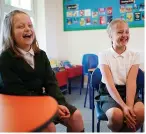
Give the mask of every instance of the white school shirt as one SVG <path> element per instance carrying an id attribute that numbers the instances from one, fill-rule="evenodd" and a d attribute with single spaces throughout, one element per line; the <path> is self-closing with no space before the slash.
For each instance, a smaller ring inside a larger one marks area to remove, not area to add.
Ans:
<path id="1" fill-rule="evenodd" d="M 138 52 L 134 52 L 127 49 L 121 54 L 116 53 L 113 48 L 109 48 L 111 49 L 108 49 L 101 53 L 99 53 L 99 67 L 100 69 L 100 65 L 103 64 L 108 65 L 111 71 L 114 83 L 114 84 L 121 85 L 126 85 L 126 81 L 128 74 L 129 71 L 132 66 L 132 65 L 139 64 L 140 64 L 140 56 Z M 103 77 L 102 78 L 102 82 L 105 83 L 105 81 Z"/>
<path id="2" fill-rule="evenodd" d="M 21 49 L 17 47 L 20 52 L 21 53 L 23 57 L 30 66 L 34 69 L 34 52 L 32 48 L 27 52 L 22 49 Z"/>

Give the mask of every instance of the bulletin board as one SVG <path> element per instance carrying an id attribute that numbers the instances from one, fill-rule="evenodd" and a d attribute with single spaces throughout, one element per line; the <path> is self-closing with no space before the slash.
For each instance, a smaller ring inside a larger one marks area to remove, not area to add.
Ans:
<path id="1" fill-rule="evenodd" d="M 127 21 L 129 27 L 144 27 L 144 4 L 144 0 L 63 0 L 64 26 L 64 31 L 68 31 L 85 30 L 104 29 L 106 29 L 107 25 L 114 19 L 116 18 L 120 18 Z"/>

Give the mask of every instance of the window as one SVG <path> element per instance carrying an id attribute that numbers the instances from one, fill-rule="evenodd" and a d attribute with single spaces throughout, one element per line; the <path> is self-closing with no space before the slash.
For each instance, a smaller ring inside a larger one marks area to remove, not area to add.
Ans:
<path id="1" fill-rule="evenodd" d="M 5 0 L 5 4 L 15 7 L 24 9 L 28 10 L 32 10 L 32 0 Z"/>
<path id="2" fill-rule="evenodd" d="M 34 8 L 32 7 L 36 7 L 34 5 L 34 1 L 36 0 L 0 0 L 0 31 L 1 29 L 1 24 L 3 19 L 5 15 L 11 11 L 19 9 L 17 10 L 21 10 L 27 13 L 30 17 L 34 26 L 35 29 L 35 23 L 34 25 L 35 19 Z"/>
<path id="3" fill-rule="evenodd" d="M 27 15 L 28 13 L 31 19 L 33 24 L 35 25 L 34 22 L 36 21 L 34 21 L 35 19 L 34 10 L 33 6 L 34 8 L 34 0 L 0 0 L 0 25 L 1 23 L 1 22 L 6 14 L 13 10 L 21 10 L 27 13 Z M 1 28 L 1 24 L 0 26 Z"/>

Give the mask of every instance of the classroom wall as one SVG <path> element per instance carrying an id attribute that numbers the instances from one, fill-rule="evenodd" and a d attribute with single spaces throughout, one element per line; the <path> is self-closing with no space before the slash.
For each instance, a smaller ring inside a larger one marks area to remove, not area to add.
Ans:
<path id="1" fill-rule="evenodd" d="M 64 32 L 63 29 L 63 4 L 63 0 L 55 0 L 51 1 L 45 0 L 45 10 L 46 18 L 47 44 L 47 54 L 52 57 L 54 57 L 60 59 L 66 59 L 70 60 L 73 64 L 81 64 L 82 56 L 83 54 L 88 53 L 93 53 L 97 54 L 101 51 L 110 47 L 110 41 L 106 32 L 106 30 L 94 30 L 80 31 Z M 141 54 L 141 62 L 143 65 L 144 61 L 144 28 L 131 28 L 130 31 L 131 37 L 130 41 L 128 45 L 129 48 L 134 50 L 135 51 L 139 51 Z"/>
<path id="2" fill-rule="evenodd" d="M 58 51 L 59 49 L 57 47 L 57 39 L 58 41 L 57 36 L 58 38 L 57 34 L 57 30 L 56 32 L 57 26 L 57 25 L 56 21 L 58 16 L 57 14 L 57 10 L 56 6 L 58 1 L 56 0 L 45 0 L 44 3 L 46 5 L 44 5 L 46 21 L 46 28 L 45 26 L 46 30 L 46 51 L 49 58 L 56 58 L 57 60 L 58 56 Z M 43 37 L 43 33 L 41 33 L 42 35 Z"/>
<path id="3" fill-rule="evenodd" d="M 58 56 L 66 57 L 67 58 L 74 63 L 79 64 L 81 64 L 82 56 L 83 54 L 88 53 L 93 53 L 97 54 L 101 51 L 110 47 L 110 41 L 106 32 L 106 30 L 94 30 L 78 31 L 64 32 L 63 29 L 63 11 L 62 4 L 63 0 L 56 0 L 57 8 L 57 22 L 59 22 L 57 25 L 57 38 L 59 41 L 58 43 L 57 41 L 58 51 Z M 145 62 L 144 61 L 144 28 L 131 28 L 130 30 L 130 34 L 131 38 L 128 45 L 129 49 L 133 49 L 135 51 L 139 51 L 141 54 L 141 63 Z M 68 55 L 65 54 L 66 49 L 63 48 L 67 48 L 67 53 Z M 63 36 L 58 36 L 61 35 Z"/>
<path id="4" fill-rule="evenodd" d="M 34 4 L 35 10 L 36 8 L 35 13 L 35 20 L 36 18 L 35 24 L 35 28 L 37 40 L 39 44 L 39 46 L 42 50 L 46 51 L 47 50 L 46 46 L 47 48 L 46 41 L 47 43 L 46 35 L 46 31 L 47 33 L 46 28 L 46 19 L 45 10 L 42 9 L 44 9 L 45 5 L 44 0 L 36 0 L 36 2 L 35 0 L 36 4 Z M 41 8 L 42 10 L 40 10 Z"/>

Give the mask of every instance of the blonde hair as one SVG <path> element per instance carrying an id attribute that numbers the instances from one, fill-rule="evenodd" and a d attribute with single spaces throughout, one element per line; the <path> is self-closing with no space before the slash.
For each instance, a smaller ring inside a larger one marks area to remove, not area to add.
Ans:
<path id="1" fill-rule="evenodd" d="M 15 11 L 12 11 L 6 15 L 3 21 L 1 29 L 0 45 L 2 46 L 2 50 L 1 50 L 2 52 L 10 48 L 15 52 L 16 56 L 21 57 L 21 55 L 17 48 L 16 49 L 16 44 L 14 39 L 13 38 L 12 32 L 13 26 L 13 19 L 16 14 L 24 14 L 28 15 L 28 14 L 22 11 L 18 10 L 13 10 Z M 36 36 L 35 36 L 33 41 L 32 46 L 31 44 L 33 51 L 34 49 L 34 53 L 36 53 L 40 51 L 37 40 L 36 41 Z"/>
<path id="2" fill-rule="evenodd" d="M 113 27 L 119 23 L 124 23 L 128 25 L 128 23 L 126 21 L 119 18 L 112 20 L 107 27 L 107 32 L 109 36 L 111 35 Z"/>

